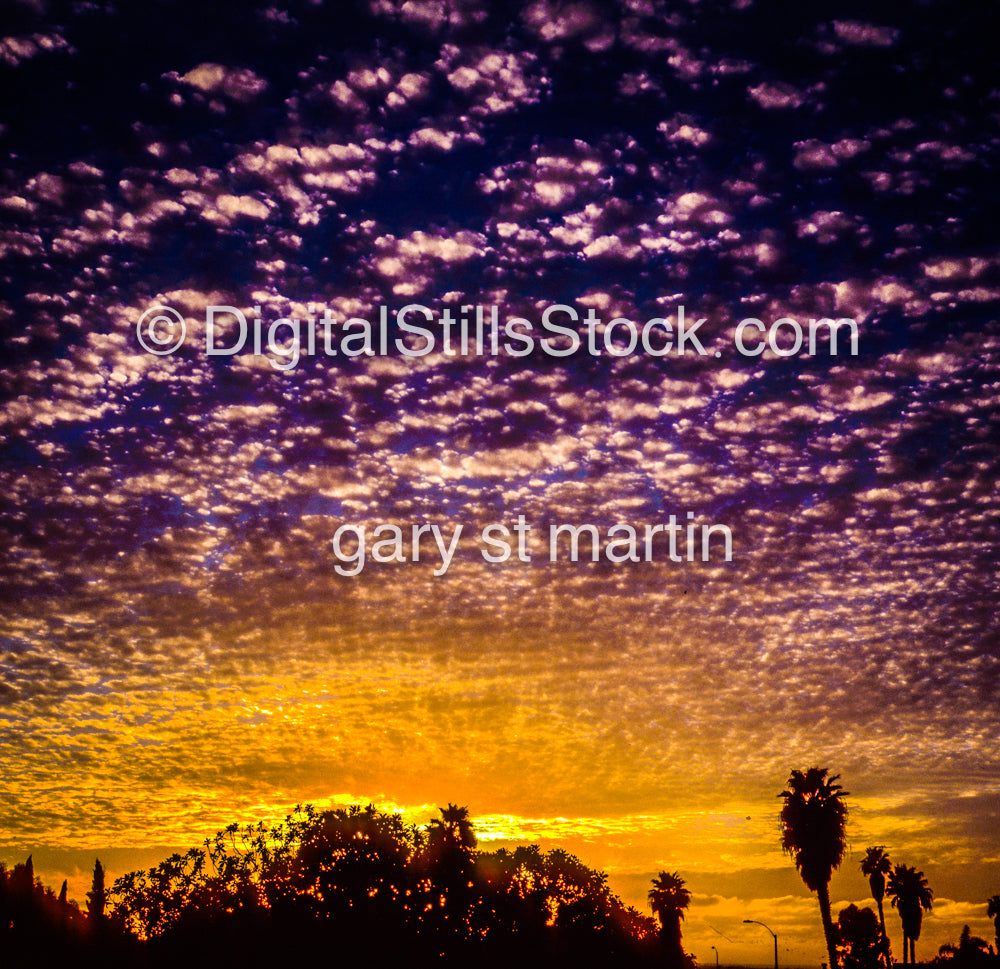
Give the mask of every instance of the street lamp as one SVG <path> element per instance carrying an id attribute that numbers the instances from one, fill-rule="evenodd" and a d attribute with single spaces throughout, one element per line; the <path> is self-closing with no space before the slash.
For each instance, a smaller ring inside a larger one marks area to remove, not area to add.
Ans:
<path id="1" fill-rule="evenodd" d="M 716 969 L 719 969 L 719 952 L 716 946 L 712 945 L 711 949 L 715 951 Z"/>
<path id="2" fill-rule="evenodd" d="M 744 924 L 757 924 L 763 927 L 772 935 L 774 942 L 774 969 L 778 969 L 778 950 L 777 935 L 765 924 L 756 920 L 743 919 Z"/>

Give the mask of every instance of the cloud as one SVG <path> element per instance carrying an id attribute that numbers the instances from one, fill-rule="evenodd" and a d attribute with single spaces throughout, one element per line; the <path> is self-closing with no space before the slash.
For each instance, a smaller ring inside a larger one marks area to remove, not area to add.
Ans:
<path id="1" fill-rule="evenodd" d="M 247 68 L 229 68 L 219 64 L 206 62 L 198 65 L 179 77 L 180 81 L 206 94 L 220 94 L 240 103 L 248 103 L 256 99 L 267 90 L 268 82 Z M 176 73 L 168 76 L 177 77 Z"/>

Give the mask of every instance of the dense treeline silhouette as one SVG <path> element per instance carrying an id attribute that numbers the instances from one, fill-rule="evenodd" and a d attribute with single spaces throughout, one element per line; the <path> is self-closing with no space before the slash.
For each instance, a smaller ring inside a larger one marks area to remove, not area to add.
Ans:
<path id="1" fill-rule="evenodd" d="M 319 812 L 310 807 L 298 809 L 275 827 L 232 825 L 186 855 L 174 855 L 152 870 L 124 875 L 112 887 L 110 921 L 144 940 L 152 965 L 172 965 L 181 958 L 191 965 L 191 952 L 205 966 L 236 957 L 242 965 L 270 965 L 287 960 L 289 952 L 362 959 L 369 965 L 453 962 L 468 965 L 625 965 L 646 963 L 658 957 L 653 919 L 623 905 L 608 889 L 605 877 L 559 849 L 543 853 L 536 845 L 487 853 L 476 851 L 476 838 L 466 809 L 449 804 L 425 830 L 405 823 L 400 814 L 380 812 L 373 805 Z"/>
<path id="2" fill-rule="evenodd" d="M 561 849 L 544 852 L 534 845 L 481 853 L 466 809 L 449 804 L 425 829 L 407 824 L 399 814 L 355 806 L 320 812 L 309 806 L 298 808 L 278 825 L 231 825 L 197 848 L 168 858 L 152 869 L 128 873 L 105 890 L 103 867 L 96 863 L 86 916 L 72 903 L 61 901 L 35 881 L 29 862 L 3 877 L 0 910 L 5 954 L 16 953 L 25 964 L 75 958 L 78 964 L 109 964 L 152 967 L 240 965 L 245 967 L 287 965 L 292 960 L 362 960 L 366 966 L 450 964 L 485 966 L 653 966 L 685 969 L 687 963 L 668 917 L 668 933 L 659 933 L 654 919 L 624 905 L 608 888 L 606 877 Z M 58 924 L 66 928 L 58 939 L 47 932 Z"/>

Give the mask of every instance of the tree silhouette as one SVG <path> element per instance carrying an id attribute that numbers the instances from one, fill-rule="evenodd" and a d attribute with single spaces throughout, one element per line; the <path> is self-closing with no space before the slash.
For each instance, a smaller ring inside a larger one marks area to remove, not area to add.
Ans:
<path id="1" fill-rule="evenodd" d="M 432 906 L 428 913 L 430 924 L 439 935 L 452 936 L 467 939 L 471 933 L 471 913 L 473 881 L 477 841 L 467 807 L 450 804 L 445 808 L 439 808 L 440 817 L 431 819 L 428 825 L 426 860 L 433 895 Z"/>
<path id="2" fill-rule="evenodd" d="M 871 894 L 877 905 L 879 920 L 881 928 L 883 956 L 886 969 L 891 969 L 888 940 L 885 924 L 883 901 L 885 896 L 886 876 L 891 870 L 892 866 L 883 846 L 869 846 L 859 868 L 862 873 L 868 877 Z"/>
<path id="3" fill-rule="evenodd" d="M 868 907 L 859 909 L 856 905 L 852 904 L 840 911 L 836 927 L 838 942 L 838 952 L 842 969 L 879 969 L 880 962 L 885 952 L 884 938 L 874 912 Z"/>
<path id="4" fill-rule="evenodd" d="M 359 957 L 371 958 L 375 949 L 389 962 L 392 945 L 402 946 L 418 934 L 428 892 L 413 865 L 424 844 L 423 836 L 396 814 L 381 813 L 371 803 L 364 810 L 358 804 L 317 815 L 313 824 L 302 833 L 302 844 L 294 855 L 292 886 L 296 896 L 290 902 L 302 915 L 305 901 L 316 918 L 329 919 L 343 926 L 341 943 L 355 946 Z M 385 926 L 395 927 L 387 936 Z"/>
<path id="5" fill-rule="evenodd" d="M 15 938 L 24 940 L 32 937 L 38 927 L 40 912 L 38 902 L 42 892 L 41 884 L 35 881 L 32 855 L 25 862 L 16 864 L 7 879 L 7 903 L 8 911 L 4 919 L 5 927 Z"/>
<path id="6" fill-rule="evenodd" d="M 971 935 L 970 927 L 967 923 L 962 930 L 958 945 L 946 944 L 939 946 L 939 956 L 934 960 L 936 964 L 941 965 L 945 964 L 956 969 L 986 969 L 994 962 L 994 958 L 985 940 Z"/>
<path id="7" fill-rule="evenodd" d="M 429 847 L 437 849 L 471 852 L 477 847 L 477 841 L 467 807 L 462 807 L 449 803 L 447 808 L 438 808 L 442 817 L 431 819 L 428 828 Z"/>
<path id="8" fill-rule="evenodd" d="M 929 888 L 923 873 L 910 866 L 897 864 L 889 874 L 887 888 L 892 900 L 892 905 L 899 911 L 903 932 L 903 963 L 906 964 L 908 954 L 910 963 L 915 963 L 915 942 L 919 939 L 921 928 L 923 911 L 932 909 L 933 891 Z"/>
<path id="9" fill-rule="evenodd" d="M 779 795 L 785 802 L 781 811 L 782 847 L 792 858 L 806 885 L 817 894 L 831 968 L 838 967 L 835 933 L 830 910 L 829 883 L 833 870 L 840 866 L 846 846 L 846 829 L 847 808 L 843 799 L 846 794 L 836 782 L 840 775 L 829 776 L 826 768 L 812 767 L 805 771 L 792 770 L 787 789 Z"/>
<path id="10" fill-rule="evenodd" d="M 657 878 L 653 879 L 648 898 L 652 910 L 659 920 L 666 957 L 668 965 L 675 967 L 684 966 L 685 958 L 682 943 L 681 922 L 690 903 L 690 893 L 678 872 L 670 873 L 661 870 Z"/>
<path id="11" fill-rule="evenodd" d="M 96 858 L 93 874 L 91 891 L 87 894 L 87 909 L 89 919 L 96 924 L 101 922 L 104 918 L 107 901 L 107 894 L 105 888 L 105 872 L 100 860 Z"/>
<path id="12" fill-rule="evenodd" d="M 30 854 L 23 865 L 15 865 L 12 880 L 16 891 L 23 893 L 26 897 L 34 891 L 35 881 L 33 862 L 33 856 Z"/>
<path id="13" fill-rule="evenodd" d="M 994 924 L 996 948 L 997 953 L 1000 954 L 1000 895 L 996 894 L 987 899 L 987 915 L 994 920 Z"/>
<path id="14" fill-rule="evenodd" d="M 24 863 L 16 864 L 11 872 L 0 862 L 0 963 L 4 966 L 49 966 L 74 965 L 86 967 L 102 964 L 118 965 L 114 958 L 121 954 L 110 935 L 98 940 L 80 913 L 76 904 L 67 898 L 68 886 L 65 880 L 58 895 L 34 876 L 33 864 L 30 858 Z M 102 962 L 96 959 L 99 945 L 106 959 Z"/>

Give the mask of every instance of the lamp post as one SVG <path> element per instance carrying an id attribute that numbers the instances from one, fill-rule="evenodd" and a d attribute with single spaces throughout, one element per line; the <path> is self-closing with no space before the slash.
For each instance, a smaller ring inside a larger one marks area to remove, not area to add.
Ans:
<path id="1" fill-rule="evenodd" d="M 716 969 L 719 969 L 719 952 L 716 946 L 712 945 L 711 949 L 715 951 Z"/>
<path id="2" fill-rule="evenodd" d="M 743 919 L 744 924 L 757 924 L 763 927 L 772 935 L 774 942 L 774 969 L 778 969 L 778 952 L 777 935 L 765 924 L 756 920 Z"/>

